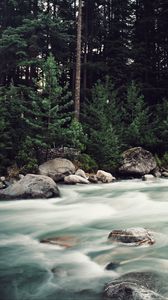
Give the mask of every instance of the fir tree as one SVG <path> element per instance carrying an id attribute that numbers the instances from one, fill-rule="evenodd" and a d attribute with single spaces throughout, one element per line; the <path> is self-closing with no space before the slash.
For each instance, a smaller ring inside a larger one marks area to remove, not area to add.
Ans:
<path id="1" fill-rule="evenodd" d="M 110 93 L 111 91 L 107 83 L 104 84 L 99 81 L 94 87 L 92 91 L 92 101 L 86 110 L 86 115 L 88 111 L 90 114 L 88 122 L 88 146 L 87 150 L 95 159 L 100 167 L 106 170 L 111 171 L 117 167 L 119 160 L 120 153 L 119 138 L 116 132 L 115 128 L 109 115 L 111 104 L 109 101 L 110 97 Z"/>
<path id="2" fill-rule="evenodd" d="M 143 95 L 142 95 L 140 90 L 138 86 L 133 81 L 129 87 L 128 85 L 126 100 L 124 104 L 123 102 L 123 109 L 124 121 L 122 125 L 123 130 L 123 134 L 122 138 L 126 146 L 140 146 L 149 147 L 151 142 L 152 144 L 153 142 L 153 136 L 151 128 L 149 121 L 149 111 L 145 104 Z"/>
<path id="3" fill-rule="evenodd" d="M 59 82 L 61 74 L 58 65 L 55 61 L 53 56 L 51 54 L 42 66 L 43 80 L 36 84 L 38 89 L 36 90 L 29 90 L 29 101 L 25 101 L 24 114 L 24 119 L 27 126 L 26 132 L 27 132 L 25 139 L 23 142 L 23 148 L 25 148 L 25 143 L 31 144 L 32 148 L 36 154 L 36 158 L 38 159 L 38 154 L 39 150 L 46 149 L 46 160 L 47 158 L 47 153 L 50 148 L 55 147 L 66 144 L 67 135 L 66 137 L 67 127 L 71 120 L 71 115 L 69 112 L 69 110 L 72 105 L 71 95 L 68 91 L 67 85 L 63 89 Z"/>

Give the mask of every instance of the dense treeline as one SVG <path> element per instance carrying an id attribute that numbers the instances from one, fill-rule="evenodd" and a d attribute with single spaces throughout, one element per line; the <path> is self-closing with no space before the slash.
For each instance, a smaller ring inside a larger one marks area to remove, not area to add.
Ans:
<path id="1" fill-rule="evenodd" d="M 81 93 L 80 124 L 74 117 L 74 110 L 76 67 L 76 52 L 78 1 L 72 0 L 2 0 L 0 4 L 0 146 L 1 171 L 5 170 L 7 166 L 16 161 L 18 165 L 29 170 L 35 169 L 39 162 L 41 149 L 45 149 L 47 155 L 49 149 L 63 145 L 77 148 L 91 155 L 100 166 L 110 170 L 118 165 L 120 152 L 130 146 L 143 146 L 166 160 L 168 148 L 168 7 L 167 0 L 98 0 L 94 1 L 84 0 L 82 4 L 81 76 Z"/>

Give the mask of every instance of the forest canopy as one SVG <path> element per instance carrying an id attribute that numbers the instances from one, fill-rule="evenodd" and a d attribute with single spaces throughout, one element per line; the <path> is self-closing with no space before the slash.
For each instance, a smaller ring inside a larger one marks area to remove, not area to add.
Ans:
<path id="1" fill-rule="evenodd" d="M 141 146 L 153 152 L 159 160 L 168 161 L 168 35 L 168 2 L 164 0 L 98 0 L 94 1 L 60 0 L 1 0 L 0 5 L 0 148 L 0 172 L 5 172 L 7 166 L 15 162 L 24 169 L 30 171 L 35 171 L 40 161 L 41 151 L 45 151 L 47 160 L 47 154 L 50 149 L 62 146 L 73 147 L 90 156 L 90 160 L 94 159 L 99 166 L 108 170 L 115 169 L 119 162 L 121 152 L 130 147 Z M 76 119 L 74 114 L 77 67 L 77 54 L 80 59 L 80 96 L 79 118 Z M 80 54 L 76 50 L 77 40 L 80 36 L 76 34 L 79 23 L 79 4 L 81 4 L 81 27 Z"/>

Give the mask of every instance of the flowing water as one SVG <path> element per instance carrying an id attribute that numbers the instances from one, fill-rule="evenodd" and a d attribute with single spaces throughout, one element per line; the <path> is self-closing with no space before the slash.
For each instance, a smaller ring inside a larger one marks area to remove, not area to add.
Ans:
<path id="1" fill-rule="evenodd" d="M 61 198 L 46 200 L 31 200 L 0 202 L 0 300 L 101 300 L 104 284 L 128 272 L 157 271 L 160 276 L 158 280 L 159 292 L 168 299 L 168 189 L 168 180 L 159 179 L 153 183 L 136 180 L 97 185 L 60 186 Z M 107 237 L 111 230 L 128 228 L 130 227 L 145 227 L 155 232 L 156 243 L 152 246 L 131 247 L 108 242 Z M 70 248 L 39 243 L 41 239 L 58 236 L 71 236 L 76 239 L 75 245 Z M 109 262 L 120 263 L 119 267 L 110 271 L 104 269 Z M 166 285 L 161 279 L 165 279 Z"/>

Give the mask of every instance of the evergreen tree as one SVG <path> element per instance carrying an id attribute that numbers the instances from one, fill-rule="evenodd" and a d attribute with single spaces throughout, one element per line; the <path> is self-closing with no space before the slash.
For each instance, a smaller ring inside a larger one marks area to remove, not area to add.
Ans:
<path id="1" fill-rule="evenodd" d="M 0 91 L 0 111 L 1 115 L 0 126 L 0 154 L 1 152 L 0 158 L 1 162 L 0 163 L 0 170 L 2 167 L 2 171 L 4 171 L 6 167 L 10 165 L 12 163 L 19 148 L 21 139 L 24 129 L 22 118 L 22 104 L 20 99 L 19 90 L 12 85 L 9 86 L 11 87 L 5 88 L 1 88 Z"/>
<path id="2" fill-rule="evenodd" d="M 142 95 L 140 90 L 138 86 L 133 81 L 130 86 L 129 86 L 127 90 L 127 94 L 125 103 L 123 103 L 123 117 L 124 115 L 122 127 L 123 128 L 122 139 L 124 143 L 127 147 L 132 146 L 139 146 L 150 147 L 150 146 L 153 142 L 153 137 L 152 130 L 149 121 L 149 113 L 148 109 L 145 104 L 143 95 Z"/>
<path id="3" fill-rule="evenodd" d="M 23 140 L 23 149 L 25 143 L 31 144 L 37 159 L 39 150 L 46 149 L 46 159 L 47 157 L 47 152 L 50 148 L 66 144 L 66 129 L 71 120 L 71 116 L 69 112 L 69 107 L 72 106 L 71 96 L 66 85 L 63 90 L 59 82 L 61 74 L 58 66 L 55 61 L 53 56 L 51 54 L 44 64 L 42 69 L 43 75 L 43 81 L 40 81 L 37 85 L 38 89 L 29 91 L 29 101 L 25 102 L 24 115 L 24 119 L 27 125 L 25 140 Z"/>
<path id="4" fill-rule="evenodd" d="M 110 105 L 109 101 L 111 92 L 108 85 L 98 82 L 94 87 L 92 91 L 92 101 L 86 110 L 86 115 L 89 111 L 88 130 L 88 145 L 87 149 L 89 153 L 93 156 L 100 167 L 106 170 L 110 171 L 114 170 L 117 166 L 119 161 L 120 149 L 119 137 L 116 132 L 115 128 L 113 124 L 114 120 L 110 120 L 109 115 Z"/>

